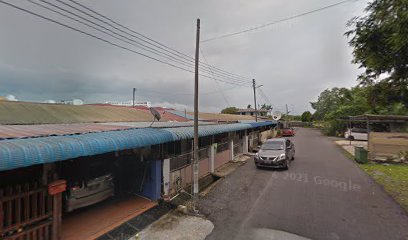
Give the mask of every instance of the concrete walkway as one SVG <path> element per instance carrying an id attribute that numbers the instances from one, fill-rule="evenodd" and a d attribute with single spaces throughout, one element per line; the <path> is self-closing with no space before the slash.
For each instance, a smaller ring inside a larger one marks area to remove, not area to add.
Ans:
<path id="1" fill-rule="evenodd" d="M 165 240 L 203 240 L 213 230 L 214 226 L 210 221 L 200 217 L 191 216 L 180 213 L 174 210 L 161 218 L 145 229 L 132 239 L 136 240 L 140 239 L 147 240 L 158 240 L 156 239 Z"/>

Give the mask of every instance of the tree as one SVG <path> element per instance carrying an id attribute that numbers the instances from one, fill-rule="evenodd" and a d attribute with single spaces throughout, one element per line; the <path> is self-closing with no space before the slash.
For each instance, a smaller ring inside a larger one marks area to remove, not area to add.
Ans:
<path id="1" fill-rule="evenodd" d="M 268 111 L 268 112 L 272 110 L 272 106 L 264 103 L 264 104 L 261 105 L 260 110 L 264 110 Z M 260 115 L 262 116 L 266 116 L 267 114 L 267 112 L 261 112 Z"/>
<path id="2" fill-rule="evenodd" d="M 251 108 L 251 104 L 248 104 L 247 107 L 247 109 L 250 109 Z"/>
<path id="3" fill-rule="evenodd" d="M 311 122 L 312 120 L 312 115 L 310 111 L 305 111 L 301 116 L 301 121 L 304 122 Z"/>
<path id="4" fill-rule="evenodd" d="M 319 120 L 324 120 L 327 116 L 330 113 L 336 110 L 338 107 L 340 105 L 347 101 L 350 97 L 350 93 L 348 89 L 346 88 L 338 88 L 334 87 L 336 88 L 328 89 L 324 90 L 319 96 L 317 101 L 315 102 L 311 102 L 311 105 L 314 110 L 316 110 L 313 116 L 314 119 Z"/>
<path id="5" fill-rule="evenodd" d="M 228 107 L 224 109 L 221 111 L 221 113 L 226 114 L 236 114 L 239 109 L 235 107 Z"/>
<path id="6" fill-rule="evenodd" d="M 337 135 L 344 131 L 345 125 L 341 122 L 337 120 L 340 117 L 365 114 L 366 113 L 372 113 L 372 108 L 369 104 L 367 96 L 371 88 L 365 87 L 355 87 L 350 89 L 344 88 L 337 88 L 327 89 L 322 92 L 319 97 L 317 101 L 311 103 L 312 107 L 316 110 L 312 117 L 317 120 L 322 120 L 326 122 L 325 133 L 329 135 Z"/>
<path id="7" fill-rule="evenodd" d="M 263 106 L 262 104 L 260 109 L 267 110 L 268 110 L 268 111 L 272 109 L 272 106 L 267 104 L 263 104 Z"/>
<path id="8" fill-rule="evenodd" d="M 374 92 L 371 95 L 371 103 L 383 105 L 403 104 L 408 109 L 408 22 L 408 5 L 407 1 L 395 0 L 375 0 L 370 3 L 365 10 L 368 13 L 362 17 L 353 18 L 347 25 L 355 28 L 345 33 L 350 39 L 349 44 L 354 48 L 353 53 L 354 58 L 353 62 L 358 64 L 366 70 L 358 77 L 360 84 L 371 87 Z M 381 95 L 377 94 L 380 89 Z"/>

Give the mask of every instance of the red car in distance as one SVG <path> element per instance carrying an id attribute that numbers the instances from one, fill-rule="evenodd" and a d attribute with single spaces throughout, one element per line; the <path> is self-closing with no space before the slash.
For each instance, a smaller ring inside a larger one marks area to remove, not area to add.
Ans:
<path id="1" fill-rule="evenodd" d="M 283 128 L 282 131 L 282 135 L 283 137 L 287 136 L 285 137 L 291 136 L 289 137 L 294 136 L 295 136 L 295 130 L 292 128 Z"/>

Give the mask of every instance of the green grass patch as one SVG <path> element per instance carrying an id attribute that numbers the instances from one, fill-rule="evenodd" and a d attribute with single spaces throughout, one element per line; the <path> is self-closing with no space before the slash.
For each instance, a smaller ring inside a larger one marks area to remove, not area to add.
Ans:
<path id="1" fill-rule="evenodd" d="M 367 164 L 360 164 L 359 166 L 371 176 L 378 183 L 384 187 L 385 191 L 389 193 L 408 213 L 408 165 L 385 165 L 373 163 L 369 163 Z"/>

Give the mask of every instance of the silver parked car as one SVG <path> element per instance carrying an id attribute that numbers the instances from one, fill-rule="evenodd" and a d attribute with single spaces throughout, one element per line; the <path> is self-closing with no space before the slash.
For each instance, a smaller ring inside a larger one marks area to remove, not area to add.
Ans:
<path id="1" fill-rule="evenodd" d="M 290 165 L 291 160 L 294 160 L 295 152 L 295 147 L 292 141 L 288 139 L 282 138 L 276 138 L 274 139 L 270 139 L 265 142 L 261 147 L 257 154 L 255 155 L 254 159 L 256 167 L 261 168 L 259 167 L 274 168 L 281 168 L 288 169 Z"/>
<path id="2" fill-rule="evenodd" d="M 72 211 L 76 209 L 95 204 L 104 200 L 110 197 L 114 196 L 114 185 L 113 178 L 112 174 L 105 174 L 107 175 L 100 176 L 81 183 L 81 185 L 69 187 L 65 193 L 65 211 L 68 212 Z"/>

